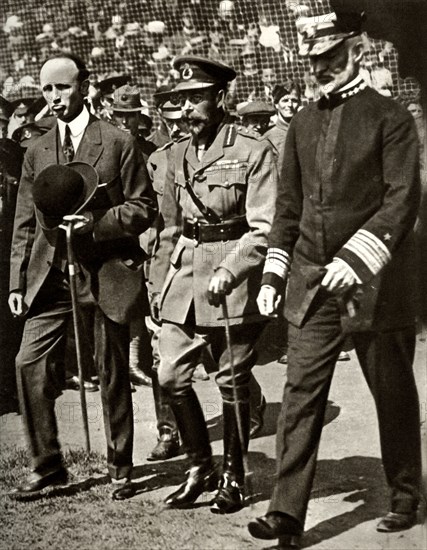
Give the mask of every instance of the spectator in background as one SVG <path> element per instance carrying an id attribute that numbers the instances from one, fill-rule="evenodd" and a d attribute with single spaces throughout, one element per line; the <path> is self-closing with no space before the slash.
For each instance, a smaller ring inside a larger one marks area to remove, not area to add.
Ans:
<path id="1" fill-rule="evenodd" d="M 98 82 L 97 86 L 99 91 L 99 101 L 101 105 L 101 109 L 98 114 L 101 119 L 109 122 L 113 122 L 112 114 L 113 112 L 112 107 L 114 100 L 114 93 L 116 89 L 128 83 L 130 79 L 129 75 L 115 73 L 111 73 L 105 78 Z"/>
<path id="2" fill-rule="evenodd" d="M 273 90 L 276 85 L 278 81 L 278 77 L 277 70 L 273 63 L 263 63 L 261 70 L 261 80 L 264 87 L 264 92 L 262 98 L 271 104 L 273 104 Z"/>
<path id="3" fill-rule="evenodd" d="M 237 109 L 237 113 L 241 118 L 242 127 L 253 131 L 260 136 L 263 136 L 268 129 L 271 123 L 271 118 L 276 112 L 272 105 L 263 101 L 253 101 L 245 104 L 241 107 Z"/>
<path id="4" fill-rule="evenodd" d="M 237 72 L 237 77 L 230 85 L 228 96 L 230 105 L 236 105 L 243 102 L 252 101 L 262 96 L 263 92 L 263 87 L 260 76 L 260 60 L 259 51 L 248 46 L 243 49 L 240 55 L 239 62 L 241 70 Z"/>
<path id="5" fill-rule="evenodd" d="M 114 123 L 121 130 L 135 137 L 139 148 L 146 163 L 149 156 L 156 150 L 156 146 L 151 142 L 146 140 L 145 136 L 140 130 L 140 126 L 148 123 L 144 120 L 148 118 L 151 124 L 151 119 L 147 115 L 142 113 L 143 108 L 138 87 L 126 84 L 115 90 L 113 97 L 113 102 L 112 106 Z M 130 382 L 137 386 L 151 386 L 151 380 L 143 371 L 140 367 L 141 358 L 143 353 L 148 352 L 149 340 L 144 322 L 144 318 L 149 312 L 146 290 L 141 297 L 140 307 L 135 312 L 130 324 L 129 374 Z M 141 349 L 145 343 L 145 349 Z"/>
<path id="6" fill-rule="evenodd" d="M 138 146 L 144 157 L 146 161 L 151 153 L 156 150 L 156 145 L 146 139 L 152 124 L 152 120 L 148 113 L 148 108 L 143 106 L 139 91 L 137 87 L 126 84 L 115 90 L 113 96 L 112 110 L 114 123 L 121 130 L 134 136 L 137 140 Z"/>
<path id="7" fill-rule="evenodd" d="M 176 140 L 179 135 L 187 133 L 187 127 L 185 123 L 182 119 L 182 112 L 180 106 L 172 104 L 170 100 L 172 86 L 164 86 L 159 88 L 153 96 L 155 106 L 160 118 L 160 121 L 159 125 L 149 137 L 149 141 L 153 142 L 158 148 L 162 148 L 166 144 Z"/>
<path id="8" fill-rule="evenodd" d="M 160 359 L 158 347 L 161 324 L 147 315 L 145 319 L 145 325 L 151 335 L 152 363 L 152 383 L 158 434 L 158 442 L 146 458 L 150 461 L 165 460 L 178 456 L 180 447 L 178 430 L 174 414 L 166 396 L 160 387 L 158 380 L 158 370 L 160 363 Z M 160 210 L 168 166 L 171 159 L 173 143 L 188 132 L 188 127 L 182 119 L 182 110 L 180 106 L 172 104 L 170 100 L 171 90 L 160 90 L 155 95 L 154 99 L 163 124 L 165 126 L 167 142 L 162 144 L 149 158 L 147 166 L 157 198 L 158 204 Z M 157 245 L 158 233 L 162 226 L 160 215 L 151 228 L 140 236 L 140 244 L 147 257 L 145 264 L 145 280 L 149 282 L 151 263 L 151 259 L 154 255 Z M 147 282 L 149 296 L 151 293 L 151 286 Z M 145 356 L 148 356 L 148 349 L 145 349 Z"/>
<path id="9" fill-rule="evenodd" d="M 301 90 L 299 84 L 295 82 L 290 82 L 286 84 L 279 84 L 274 87 L 272 94 L 275 111 L 277 114 L 275 126 L 266 132 L 264 137 L 269 140 L 273 147 L 279 170 L 282 165 L 285 141 L 290 122 L 300 107 L 301 101 Z"/>
<path id="10" fill-rule="evenodd" d="M 9 101 L 2 96 L 0 96 L 0 138 L 6 138 L 8 134 L 8 127 L 10 118 L 13 112 L 13 106 L 10 101 Z"/>
<path id="11" fill-rule="evenodd" d="M 393 82 L 391 71 L 385 67 L 384 62 L 379 59 L 373 61 L 371 71 L 371 77 L 372 87 L 376 90 L 382 95 L 390 98 L 392 94 Z"/>

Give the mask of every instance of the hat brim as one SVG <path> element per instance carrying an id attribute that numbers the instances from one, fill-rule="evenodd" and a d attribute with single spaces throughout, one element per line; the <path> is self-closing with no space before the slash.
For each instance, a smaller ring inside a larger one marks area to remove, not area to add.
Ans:
<path id="1" fill-rule="evenodd" d="M 180 110 L 178 111 L 174 111 L 166 112 L 162 111 L 162 117 L 167 120 L 180 120 L 182 117 L 182 111 Z"/>
<path id="2" fill-rule="evenodd" d="M 115 107 L 114 104 L 112 108 L 113 112 L 141 112 L 141 111 L 143 108 L 143 106 L 133 108 Z"/>
<path id="3" fill-rule="evenodd" d="M 70 215 L 79 214 L 86 210 L 89 203 L 94 196 L 97 190 L 99 182 L 99 177 L 97 171 L 90 165 L 84 162 L 77 161 L 73 161 L 66 164 L 64 164 L 80 174 L 84 183 L 83 191 L 78 201 L 78 205 Z M 52 230 L 57 228 L 62 223 L 63 219 L 44 215 L 40 210 L 36 208 L 36 213 L 42 229 Z"/>
<path id="4" fill-rule="evenodd" d="M 173 92 L 181 91 L 185 90 L 204 89 L 205 89 L 221 84 L 220 82 L 205 82 L 189 81 L 187 82 L 182 82 L 178 83 L 176 87 L 173 90 Z"/>

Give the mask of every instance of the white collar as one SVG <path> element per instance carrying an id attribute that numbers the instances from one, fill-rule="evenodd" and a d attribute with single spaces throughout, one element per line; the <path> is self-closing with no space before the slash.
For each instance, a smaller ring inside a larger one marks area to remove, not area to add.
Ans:
<path id="1" fill-rule="evenodd" d="M 65 134 L 65 127 L 68 125 L 70 129 L 71 136 L 76 137 L 83 133 L 87 126 L 88 126 L 90 115 L 85 105 L 82 110 L 78 116 L 68 123 L 58 119 L 58 125 L 60 133 L 61 139 Z"/>

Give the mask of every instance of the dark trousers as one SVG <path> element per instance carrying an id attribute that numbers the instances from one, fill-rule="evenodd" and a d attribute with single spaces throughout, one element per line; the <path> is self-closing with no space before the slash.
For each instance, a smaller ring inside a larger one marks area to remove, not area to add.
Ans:
<path id="1" fill-rule="evenodd" d="M 288 513 L 304 525 L 306 512 L 315 472 L 316 460 L 331 380 L 344 337 L 341 330 L 339 310 L 336 300 L 330 294 L 320 291 L 313 304 L 303 327 L 289 326 L 288 369 L 277 433 L 277 457 L 278 477 L 268 511 Z M 418 397 L 412 369 L 415 347 L 415 327 L 410 327 L 383 333 L 370 332 L 352 334 L 357 355 L 377 408 L 383 465 L 388 483 L 391 489 L 391 509 L 395 512 L 409 512 L 415 510 L 419 501 L 419 489 L 421 466 L 420 425 Z"/>
<path id="2" fill-rule="evenodd" d="M 21 410 L 32 459 L 32 470 L 44 475 L 57 469 L 62 463 L 55 412 L 55 400 L 61 393 L 64 383 L 64 357 L 67 328 L 72 319 L 71 297 L 68 280 L 61 271 L 53 269 L 48 276 L 31 308 L 25 324 L 20 350 L 16 359 L 18 390 Z M 112 478 L 118 479 L 129 476 L 132 468 L 133 434 L 133 413 L 128 368 L 129 340 L 128 327 L 117 324 L 108 319 L 99 308 L 95 310 L 95 360 L 100 382 L 104 421 L 107 443 L 107 457 L 109 472 Z"/>

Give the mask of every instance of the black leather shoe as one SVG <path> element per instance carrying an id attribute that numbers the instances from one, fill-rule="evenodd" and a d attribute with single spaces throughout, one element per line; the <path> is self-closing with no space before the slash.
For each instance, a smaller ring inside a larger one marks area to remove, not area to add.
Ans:
<path id="1" fill-rule="evenodd" d="M 79 391 L 80 387 L 79 380 L 77 376 L 72 376 L 68 378 L 67 378 L 65 382 L 65 389 L 77 391 Z"/>
<path id="2" fill-rule="evenodd" d="M 217 494 L 216 495 L 212 502 L 211 508 L 211 512 L 217 514 L 227 514 L 236 512 L 242 509 L 244 505 L 244 498 L 242 489 L 236 481 L 230 478 L 228 474 L 224 474 L 221 479 Z"/>
<path id="3" fill-rule="evenodd" d="M 131 365 L 129 368 L 129 374 L 131 383 L 132 383 L 137 386 L 145 386 L 152 387 L 152 381 L 150 377 L 146 375 L 143 371 L 136 366 Z"/>
<path id="4" fill-rule="evenodd" d="M 43 476 L 35 473 L 31 476 L 26 484 L 19 486 L 13 490 L 9 495 L 16 499 L 24 499 L 36 495 L 45 488 L 47 487 L 67 484 L 68 480 L 68 473 L 65 468 L 61 468 L 53 472 Z"/>
<path id="5" fill-rule="evenodd" d="M 165 504 L 171 507 L 184 507 L 193 504 L 204 491 L 213 491 L 218 485 L 218 475 L 214 466 L 211 462 L 208 466 L 194 466 L 189 469 L 187 479 L 178 489 L 164 500 Z"/>
<path id="6" fill-rule="evenodd" d="M 249 437 L 250 439 L 254 438 L 258 434 L 259 434 L 263 427 L 264 423 L 264 415 L 267 403 L 264 395 L 262 395 L 261 402 L 258 407 L 251 408 L 250 415 L 250 426 Z"/>
<path id="7" fill-rule="evenodd" d="M 287 544 L 298 544 L 298 539 L 302 534 L 302 530 L 297 520 L 286 514 L 278 513 L 270 513 L 265 516 L 252 520 L 248 525 L 248 530 L 252 536 L 259 539 L 268 540 L 285 537 L 289 537 L 291 541 Z M 295 540 L 292 542 L 292 537 Z"/>
<path id="8" fill-rule="evenodd" d="M 396 532 L 409 529 L 414 526 L 417 522 L 417 512 L 407 513 L 400 513 L 390 512 L 381 519 L 376 528 L 378 532 L 383 532 L 387 533 Z"/>
<path id="9" fill-rule="evenodd" d="M 111 494 L 111 498 L 116 501 L 120 501 L 125 500 L 131 498 L 135 495 L 136 491 L 135 485 L 129 480 L 127 480 L 123 483 L 113 483 L 113 490 Z"/>
<path id="10" fill-rule="evenodd" d="M 147 457 L 147 461 L 160 461 L 167 460 L 174 457 L 178 456 L 180 453 L 180 446 L 178 438 L 169 434 L 162 434 L 158 439 L 158 441 L 156 445 Z"/>

